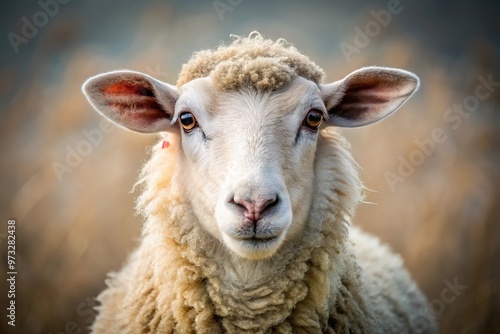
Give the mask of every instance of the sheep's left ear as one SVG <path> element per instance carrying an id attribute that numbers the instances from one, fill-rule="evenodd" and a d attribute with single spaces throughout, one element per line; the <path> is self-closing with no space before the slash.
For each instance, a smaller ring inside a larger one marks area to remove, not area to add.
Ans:
<path id="1" fill-rule="evenodd" d="M 378 121 L 392 114 L 415 92 L 419 85 L 419 80 L 417 76 L 412 73 L 399 69 L 379 67 L 367 67 L 354 71 L 343 79 L 326 85 L 320 85 L 322 95 L 329 117 L 328 122 L 332 125 L 343 127 L 357 127 L 367 125 Z"/>

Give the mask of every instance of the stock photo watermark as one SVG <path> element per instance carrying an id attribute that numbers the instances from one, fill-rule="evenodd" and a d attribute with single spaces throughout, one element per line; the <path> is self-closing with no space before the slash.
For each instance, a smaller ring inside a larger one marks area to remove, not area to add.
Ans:
<path id="1" fill-rule="evenodd" d="M 468 286 L 459 283 L 457 277 L 455 277 L 452 282 L 446 280 L 443 282 L 446 287 L 442 289 L 439 298 L 436 298 L 430 301 L 429 305 L 432 312 L 435 317 L 440 317 L 444 312 L 446 308 L 446 305 L 455 302 L 457 298 L 462 294 L 462 292 L 466 290 Z"/>
<path id="2" fill-rule="evenodd" d="M 68 4 L 72 0 L 39 0 L 37 3 L 41 10 L 36 11 L 31 17 L 24 16 L 20 19 L 22 24 L 19 35 L 11 31 L 6 35 L 15 53 L 18 53 L 22 44 L 27 44 L 29 41 L 37 36 L 40 30 L 48 24 L 50 19 L 55 17 L 60 12 L 60 6 Z"/>
<path id="3" fill-rule="evenodd" d="M 361 53 L 362 49 L 366 48 L 371 42 L 375 38 L 391 23 L 393 16 L 401 13 L 404 8 L 401 4 L 400 0 L 389 0 L 387 3 L 386 9 L 382 9 L 378 11 L 372 10 L 370 12 L 370 16 L 374 19 L 365 23 L 363 27 L 357 26 L 353 29 L 354 35 L 351 43 L 343 42 L 340 44 L 340 48 L 346 60 L 350 63 L 353 55 Z"/>
<path id="4" fill-rule="evenodd" d="M 244 1 L 242 0 L 213 0 L 212 4 L 220 20 L 223 21 L 224 19 L 224 14 L 227 12 L 231 12 Z"/>
<path id="5" fill-rule="evenodd" d="M 161 65 L 157 63 L 154 68 L 150 65 L 146 66 L 145 70 L 145 74 L 146 73 L 157 79 L 163 80 L 167 80 L 168 78 L 169 72 L 166 71 L 162 69 Z"/>
<path id="6" fill-rule="evenodd" d="M 407 156 L 399 155 L 397 159 L 399 163 L 395 171 L 386 171 L 384 174 L 385 179 L 391 191 L 395 191 L 397 183 L 402 183 L 415 172 L 416 168 L 422 165 L 428 157 L 432 155 L 438 145 L 448 141 L 448 136 L 444 126 L 435 128 L 431 132 L 427 138 L 413 140 L 417 148 L 411 151 Z M 478 110 L 481 101 L 484 101 L 492 95 L 497 87 L 500 87 L 500 81 L 494 81 L 492 74 L 489 74 L 486 78 L 482 76 L 477 77 L 478 83 L 475 88 L 474 93 L 465 97 L 461 103 L 457 103 L 443 113 L 443 122 L 453 130 L 457 130 L 463 123 L 463 120 L 469 118 L 472 113 Z"/>
<path id="7" fill-rule="evenodd" d="M 7 270 L 6 274 L 7 278 L 7 297 L 8 301 L 7 314 L 7 321 L 8 325 L 15 327 L 16 317 L 16 278 L 17 274 L 16 261 L 16 222 L 13 218 L 7 221 Z"/>
<path id="8" fill-rule="evenodd" d="M 429 308 L 422 308 L 417 311 L 419 315 L 415 320 L 415 325 L 418 333 L 424 333 L 428 328 L 429 324 L 427 319 L 427 315 L 429 312 L 436 319 L 442 316 L 446 309 L 447 305 L 448 305 L 456 301 L 457 299 L 468 287 L 467 285 L 460 284 L 457 277 L 455 277 L 452 282 L 446 278 L 443 282 L 445 287 L 441 290 L 439 297 L 434 299 L 429 302 Z"/>
<path id="9" fill-rule="evenodd" d="M 99 128 L 90 130 L 83 130 L 82 134 L 85 138 L 78 142 L 74 148 L 69 145 L 65 146 L 66 153 L 64 162 L 54 161 L 51 165 L 59 181 L 62 182 L 64 175 L 71 172 L 80 165 L 83 160 L 83 158 L 88 156 L 93 152 L 94 148 L 100 145 L 104 139 L 104 135 L 112 132 L 115 128 L 115 126 L 104 118 L 99 124 Z"/>
<path id="10" fill-rule="evenodd" d="M 79 317 L 84 318 L 84 322 L 87 326 L 87 328 L 93 323 L 97 314 L 95 308 L 98 304 L 95 298 L 87 297 L 85 301 L 81 302 L 76 308 L 76 313 Z M 50 332 L 47 334 L 74 334 L 83 333 L 87 332 L 75 321 L 73 320 L 66 323 L 62 331 L 58 331 L 54 333 Z"/>

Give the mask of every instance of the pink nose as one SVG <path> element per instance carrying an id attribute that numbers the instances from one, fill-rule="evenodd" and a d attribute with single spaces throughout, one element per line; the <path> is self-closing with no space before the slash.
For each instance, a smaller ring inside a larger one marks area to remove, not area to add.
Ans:
<path id="1" fill-rule="evenodd" d="M 278 202 L 278 196 L 273 196 L 275 197 L 264 199 L 260 198 L 254 201 L 241 198 L 234 198 L 230 201 L 246 210 L 244 212 L 244 217 L 249 220 L 253 222 L 257 222 L 261 217 L 264 212 L 275 206 Z"/>

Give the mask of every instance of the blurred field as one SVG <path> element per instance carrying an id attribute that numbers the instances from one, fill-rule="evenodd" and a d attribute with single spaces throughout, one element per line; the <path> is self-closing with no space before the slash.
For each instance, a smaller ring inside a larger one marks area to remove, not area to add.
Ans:
<path id="1" fill-rule="evenodd" d="M 93 298 L 103 289 L 106 273 L 120 268 L 127 255 L 135 246 L 141 229 L 141 220 L 132 210 L 136 194 L 130 193 L 139 169 L 147 158 L 147 148 L 156 138 L 115 129 L 105 132 L 100 129 L 101 120 L 85 100 L 79 88 L 87 77 L 111 69 L 128 68 L 144 72 L 174 84 L 181 65 L 193 51 L 218 45 L 221 40 L 230 41 L 229 33 L 246 34 L 256 29 L 269 38 L 285 37 L 326 70 L 329 81 L 339 79 L 356 68 L 373 64 L 405 68 L 418 74 L 423 82 L 420 91 L 398 113 L 382 123 L 360 129 L 345 130 L 367 188 L 366 203 L 359 205 L 356 223 L 377 235 L 403 256 L 411 273 L 431 301 L 443 333 L 500 333 L 500 86 L 455 128 L 443 119 L 444 112 L 474 95 L 479 76 L 500 81 L 498 24 L 493 26 L 495 2 L 472 5 L 459 1 L 450 15 L 440 17 L 444 9 L 427 0 L 404 5 L 408 7 L 348 63 L 339 48 L 341 41 L 352 41 L 355 28 L 371 20 L 370 11 L 385 8 L 386 2 L 380 1 L 371 5 L 339 4 L 321 0 L 314 3 L 278 1 L 271 4 L 244 1 L 220 18 L 211 2 L 197 5 L 180 1 L 103 3 L 94 0 L 61 6 L 58 14 L 15 55 L 7 39 L 3 41 L 0 57 L 0 169 L 0 232 L 1 276 L 5 273 L 7 219 L 17 220 L 17 314 L 15 331 L 7 325 L 3 311 L 0 326 L 2 333 L 85 333 L 93 318 Z M 435 146 L 404 180 L 391 187 L 386 178 L 387 172 L 397 173 L 401 161 L 421 151 L 416 142 L 424 142 L 439 127 L 447 138 Z M 41 8 L 33 3 L 4 4 L 2 29 L 4 33 L 22 30 L 21 17 L 32 15 Z M 79 148 L 88 152 L 70 170 L 58 175 L 53 163 L 66 164 L 68 152 Z M 102 134 L 94 145 L 83 147 L 86 134 Z M 8 302 L 1 284 L 0 304 L 4 311 Z M 464 287 L 450 294 L 448 285 L 455 282 Z"/>

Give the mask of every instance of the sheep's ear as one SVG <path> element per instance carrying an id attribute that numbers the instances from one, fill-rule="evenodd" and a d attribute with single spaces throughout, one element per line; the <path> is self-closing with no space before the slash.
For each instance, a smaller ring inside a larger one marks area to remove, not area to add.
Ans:
<path id="1" fill-rule="evenodd" d="M 343 79 L 332 83 L 320 86 L 324 102 L 328 112 L 330 124 L 341 127 L 357 127 L 367 125 L 378 121 L 394 113 L 415 91 L 419 85 L 419 80 L 417 76 L 412 73 L 398 69 L 379 67 L 367 67 L 354 71 Z"/>
<path id="2" fill-rule="evenodd" d="M 178 97 L 178 91 L 176 87 L 162 82 L 142 73 L 130 71 L 114 71 L 92 77 L 84 83 L 82 89 L 87 98 L 96 110 L 111 121 L 130 130 L 145 133 L 164 131 L 168 128 L 173 117 L 176 101 Z"/>

